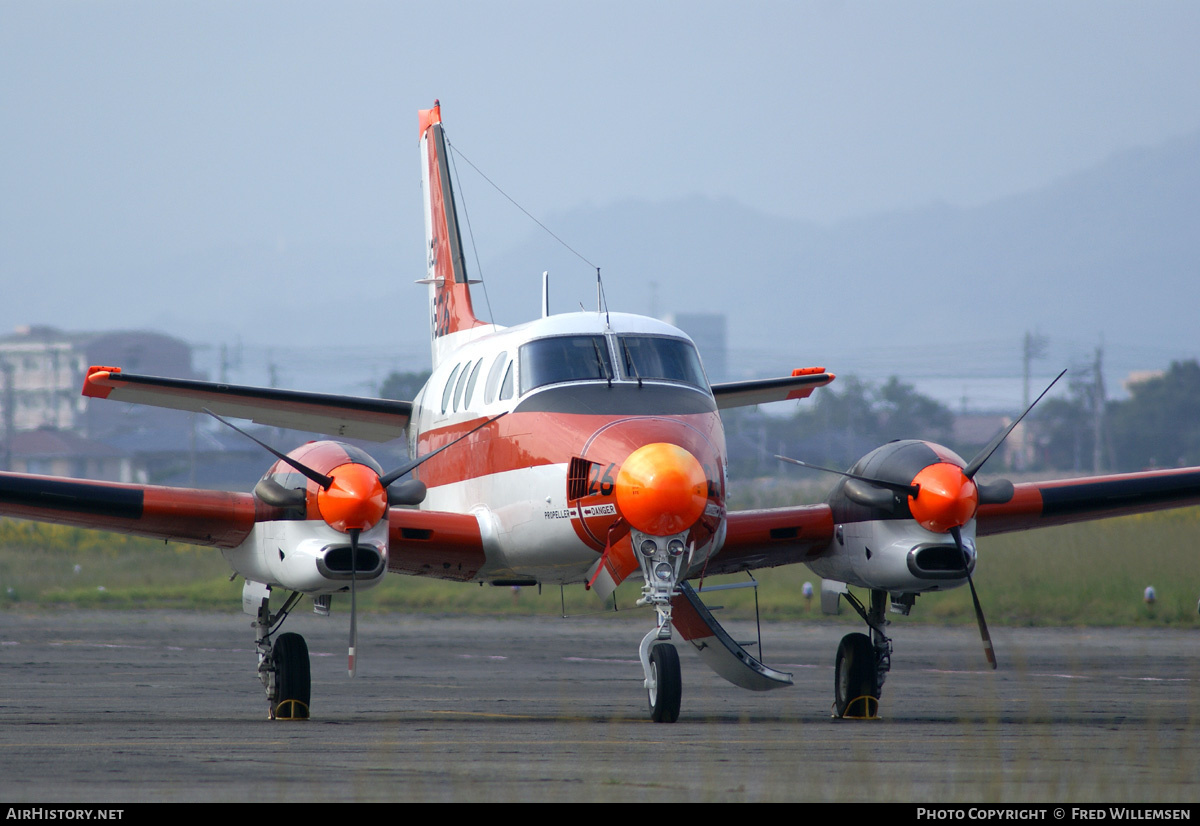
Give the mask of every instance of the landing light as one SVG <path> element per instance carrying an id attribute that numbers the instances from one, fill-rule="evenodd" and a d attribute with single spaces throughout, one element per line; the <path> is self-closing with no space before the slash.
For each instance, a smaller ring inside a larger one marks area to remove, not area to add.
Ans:
<path id="1" fill-rule="evenodd" d="M 668 563 L 662 562 L 655 566 L 654 573 L 657 578 L 665 582 L 670 581 L 674 575 L 674 568 Z"/>
<path id="2" fill-rule="evenodd" d="M 643 555 L 650 557 L 654 555 L 657 552 L 658 548 L 657 544 L 651 539 L 645 539 L 641 544 L 640 549 Z"/>
<path id="3" fill-rule="evenodd" d="M 669 554 L 674 557 L 680 556 L 685 551 L 685 543 L 680 539 L 677 538 L 670 541 L 667 548 Z"/>

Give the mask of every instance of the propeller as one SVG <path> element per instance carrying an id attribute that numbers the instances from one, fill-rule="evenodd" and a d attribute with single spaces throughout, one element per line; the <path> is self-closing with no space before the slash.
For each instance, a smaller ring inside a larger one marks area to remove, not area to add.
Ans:
<path id="1" fill-rule="evenodd" d="M 960 526 L 954 526 L 949 531 L 962 557 L 963 569 L 966 574 L 968 583 L 972 597 L 977 622 L 980 632 L 986 659 L 995 671 L 998 666 L 993 646 L 976 589 L 973 583 L 973 578 L 969 570 L 969 560 L 961 534 Z"/>
<path id="2" fill-rule="evenodd" d="M 357 553 L 361 533 L 374 527 L 388 511 L 388 487 L 430 459 L 507 414 L 503 412 L 482 422 L 436 450 L 411 460 L 385 474 L 378 474 L 370 467 L 356 463 L 343 464 L 326 475 L 279 451 L 207 408 L 202 411 L 252 441 L 318 485 L 318 509 L 324 521 L 333 528 L 349 535 L 351 563 L 351 609 L 348 654 L 348 675 L 354 677 L 356 672 L 357 627 L 356 614 Z M 404 504 L 417 504 L 425 498 L 422 485 L 415 497 L 410 490 Z"/>
<path id="3" fill-rule="evenodd" d="M 911 484 L 898 483 L 826 468 L 778 455 L 778 459 L 801 466 L 833 473 L 908 496 L 908 505 L 913 518 L 927 530 L 950 534 L 961 557 L 963 571 L 969 586 L 986 659 L 994 670 L 998 667 L 991 638 L 970 569 L 970 560 L 961 533 L 961 527 L 975 517 L 980 501 L 1007 501 L 1012 495 L 1012 483 L 1005 481 L 984 486 L 974 482 L 974 476 L 1025 417 L 1066 373 L 1065 368 L 1018 417 L 989 441 L 979 453 L 963 467 L 944 461 L 930 464 L 917 473 Z M 875 506 L 886 506 L 882 502 L 872 501 Z"/>

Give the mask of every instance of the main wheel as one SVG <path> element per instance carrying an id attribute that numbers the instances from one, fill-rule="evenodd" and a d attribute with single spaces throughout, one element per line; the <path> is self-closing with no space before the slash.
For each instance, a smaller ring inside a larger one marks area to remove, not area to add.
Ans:
<path id="1" fill-rule="evenodd" d="M 284 633 L 277 638 L 272 648 L 272 663 L 275 674 L 275 698 L 271 712 L 272 719 L 296 720 L 308 719 L 311 691 L 310 664 L 307 646 L 302 636 L 294 633 Z"/>
<path id="2" fill-rule="evenodd" d="M 874 648 L 869 637 L 860 633 L 846 635 L 840 642 L 835 661 L 835 712 L 837 717 L 872 718 L 877 717 L 879 690 L 877 683 L 877 666 Z"/>
<path id="3" fill-rule="evenodd" d="M 651 677 L 648 689 L 648 699 L 653 722 L 672 723 L 678 719 L 681 705 L 682 682 L 678 652 L 672 644 L 661 643 L 651 647 L 650 658 L 650 667 Z"/>

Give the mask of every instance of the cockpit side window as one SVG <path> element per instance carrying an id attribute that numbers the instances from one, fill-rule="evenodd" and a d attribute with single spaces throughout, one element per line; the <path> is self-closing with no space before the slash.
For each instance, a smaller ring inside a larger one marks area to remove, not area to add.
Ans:
<path id="1" fill-rule="evenodd" d="M 536 340 L 521 346 L 519 352 L 522 393 L 544 385 L 555 383 L 592 380 L 612 380 L 614 373 L 605 336 L 599 335 L 579 335 L 575 336 L 560 336 Z"/>
<path id="2" fill-rule="evenodd" d="M 683 382 L 707 390 L 709 389 L 696 348 L 686 340 L 661 336 L 619 335 L 618 340 L 618 351 L 625 379 L 651 379 Z"/>

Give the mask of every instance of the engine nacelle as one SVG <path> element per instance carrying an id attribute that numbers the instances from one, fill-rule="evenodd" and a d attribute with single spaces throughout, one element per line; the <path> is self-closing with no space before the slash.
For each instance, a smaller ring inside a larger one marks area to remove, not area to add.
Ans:
<path id="1" fill-rule="evenodd" d="M 351 545 L 349 536 L 317 520 L 287 520 L 258 523 L 244 542 L 236 548 L 222 552 L 230 565 L 245 579 L 312 595 L 337 593 L 349 590 L 352 574 Z M 369 588 L 381 582 L 387 569 L 388 521 L 384 520 L 360 536 L 356 556 L 353 561 L 354 575 L 358 589 Z"/>
<path id="2" fill-rule="evenodd" d="M 857 478 L 843 477 L 828 498 L 835 524 L 834 553 L 808 563 L 822 577 L 870 588 L 905 593 L 950 589 L 965 584 L 976 563 L 974 514 L 980 502 L 1003 502 L 1012 497 L 1012 484 L 977 485 L 962 473 L 966 463 L 956 453 L 938 444 L 916 440 L 890 442 L 865 455 L 850 471 Z M 951 532 L 958 530 L 963 542 L 960 551 Z"/>

